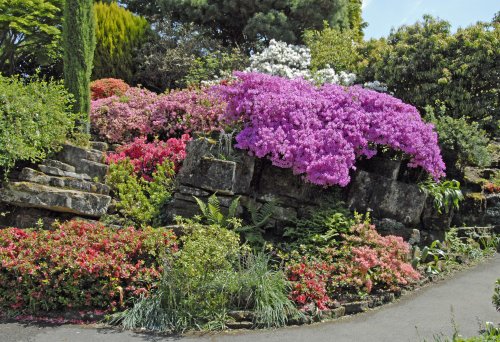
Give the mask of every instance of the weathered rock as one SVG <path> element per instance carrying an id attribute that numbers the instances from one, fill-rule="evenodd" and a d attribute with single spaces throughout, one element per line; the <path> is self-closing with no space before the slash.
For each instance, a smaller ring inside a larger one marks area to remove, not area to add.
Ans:
<path id="1" fill-rule="evenodd" d="M 110 196 L 74 190 L 62 189 L 56 188 L 34 183 L 26 182 L 12 182 L 6 184 L 0 191 L 0 201 L 16 206 L 40 208 L 58 212 L 69 213 L 77 215 L 93 217 L 99 217 L 106 213 L 109 204 L 111 199 Z"/>
<path id="2" fill-rule="evenodd" d="M 109 147 L 109 146 L 107 143 L 98 141 L 91 141 L 90 144 L 91 148 L 98 151 L 104 152 L 108 151 Z"/>
<path id="3" fill-rule="evenodd" d="M 108 166 L 105 164 L 98 162 L 90 160 L 82 159 L 78 165 L 77 167 L 77 171 L 80 172 L 87 174 L 92 178 L 96 178 L 100 180 L 104 180 L 108 170 Z"/>
<path id="4" fill-rule="evenodd" d="M 367 301 L 358 301 L 360 302 L 355 302 L 347 303 L 343 305 L 345 308 L 345 314 L 348 315 L 359 313 L 368 310 L 369 306 L 369 302 Z"/>
<path id="5" fill-rule="evenodd" d="M 366 171 L 372 173 L 380 175 L 393 180 L 396 180 L 398 176 L 401 164 L 401 160 L 392 160 L 384 158 L 378 157 L 374 157 L 366 161 L 365 165 Z"/>
<path id="6" fill-rule="evenodd" d="M 261 200 L 268 200 L 265 198 L 276 198 L 282 202 L 290 206 L 296 206 L 308 204 L 318 204 L 327 200 L 331 196 L 337 196 L 335 186 L 327 189 L 304 181 L 302 177 L 294 175 L 291 169 L 285 169 L 276 167 L 267 162 L 263 163 L 257 191 Z"/>
<path id="7" fill-rule="evenodd" d="M 43 165 L 60 169 L 64 171 L 71 172 L 76 172 L 76 170 L 74 166 L 67 164 L 57 160 L 48 159 L 43 161 Z"/>
<path id="8" fill-rule="evenodd" d="M 38 166 L 39 170 L 46 174 L 51 175 L 65 177 L 70 177 L 75 179 L 86 180 L 91 180 L 91 178 L 89 175 L 82 173 L 78 173 L 66 171 L 60 169 L 55 167 L 44 165 L 43 164 Z"/>
<path id="9" fill-rule="evenodd" d="M 450 208 L 447 213 L 444 209 L 441 213 L 435 208 L 432 198 L 428 198 L 424 207 L 421 217 L 421 221 L 424 229 L 430 231 L 444 231 L 449 229 L 455 212 L 454 208 Z"/>
<path id="10" fill-rule="evenodd" d="M 414 229 L 406 227 L 404 224 L 393 219 L 387 218 L 379 219 L 373 218 L 373 222 L 377 230 L 380 234 L 385 236 L 390 235 L 394 235 L 402 237 L 406 240 L 410 239 L 414 233 Z"/>
<path id="11" fill-rule="evenodd" d="M 109 194 L 110 190 L 109 186 L 101 183 L 96 183 L 70 177 L 59 177 L 51 176 L 47 175 L 42 172 L 29 168 L 24 168 L 21 172 L 19 176 L 19 180 L 29 182 L 35 183 L 43 185 L 56 187 L 63 188 L 68 188 L 86 192 L 89 192 L 107 195 Z"/>
<path id="12" fill-rule="evenodd" d="M 104 160 L 104 154 L 102 151 L 94 150 L 90 150 L 71 145 L 65 144 L 62 149 L 57 155 L 58 159 L 75 167 L 76 171 L 80 173 L 86 173 L 92 178 L 96 177 L 102 180 L 107 172 L 107 165 L 103 164 Z"/>
<path id="13" fill-rule="evenodd" d="M 420 221 L 420 217 L 424 207 L 427 195 L 419 190 L 418 186 L 395 181 L 382 176 L 373 174 L 363 171 L 359 171 L 356 176 L 351 186 L 348 198 L 348 203 L 350 208 L 360 211 L 372 210 L 374 217 L 387 218 L 391 218 L 408 225 L 417 226 Z"/>
<path id="14" fill-rule="evenodd" d="M 244 151 L 239 151 L 238 156 L 238 160 L 236 164 L 235 178 L 235 182 L 233 188 L 234 193 L 239 194 L 247 194 L 251 192 L 251 183 L 254 176 L 255 168 L 255 157 L 250 156 Z"/>

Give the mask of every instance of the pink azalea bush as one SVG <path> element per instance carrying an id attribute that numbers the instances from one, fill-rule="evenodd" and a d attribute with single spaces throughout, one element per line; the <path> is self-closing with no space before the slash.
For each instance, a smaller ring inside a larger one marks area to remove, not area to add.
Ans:
<path id="1" fill-rule="evenodd" d="M 112 96 L 105 98 L 92 101 L 91 106 L 90 118 L 92 127 L 103 138 L 112 143 L 120 143 L 132 141 L 136 137 L 152 133 L 150 116 L 158 99 L 158 95 L 145 89 L 139 88 L 130 88 L 121 96 Z"/>
<path id="2" fill-rule="evenodd" d="M 351 227 L 349 233 L 343 235 L 339 246 L 322 248 L 316 256 L 308 255 L 303 256 L 298 260 L 292 260 L 287 267 L 287 275 L 292 287 L 289 297 L 296 302 L 298 306 L 304 310 L 325 310 L 336 300 L 342 300 L 342 295 L 349 294 L 358 295 L 361 291 L 368 294 L 378 291 L 394 291 L 419 279 L 421 275 L 409 264 L 410 246 L 401 237 L 391 236 L 384 237 L 378 234 L 374 226 L 366 223 L 358 223 Z"/>
<path id="3" fill-rule="evenodd" d="M 220 129 L 219 118 L 225 109 L 225 104 L 207 90 L 191 89 L 181 90 L 158 95 L 145 89 L 139 88 L 130 88 L 121 96 L 113 96 L 106 98 L 92 101 L 90 118 L 93 129 L 103 138 L 110 142 L 119 143 L 131 142 L 134 138 L 149 135 L 159 135 L 166 138 L 178 136 L 184 133 L 197 132 L 208 132 Z"/>
<path id="4" fill-rule="evenodd" d="M 306 180 L 319 185 L 347 185 L 350 180 L 349 171 L 354 168 L 356 157 L 361 156 L 371 157 L 376 154 L 375 145 L 386 145 L 396 150 L 403 151 L 411 156 L 409 167 L 422 167 L 433 176 L 436 180 L 443 176 L 445 167 L 439 150 L 437 134 L 433 130 L 433 125 L 424 123 L 415 107 L 406 104 L 391 96 L 359 87 L 346 87 L 330 84 L 318 88 L 309 82 L 301 79 L 290 80 L 283 78 L 256 73 L 239 73 L 235 74 L 238 80 L 228 85 L 219 86 L 214 89 L 228 105 L 222 119 L 229 124 L 242 121 L 244 128 L 236 137 L 238 148 L 246 149 L 258 157 L 268 157 L 274 165 L 284 168 L 292 168 L 295 174 L 305 174 Z"/>
<path id="5" fill-rule="evenodd" d="M 179 170 L 180 165 L 186 156 L 186 143 L 192 139 L 188 134 L 183 134 L 180 139 L 175 138 L 171 138 L 166 141 L 155 140 L 149 143 L 145 137 L 139 137 L 130 143 L 122 146 L 117 149 L 116 153 L 111 153 L 107 155 L 107 163 L 117 163 L 128 158 L 133 165 L 136 175 L 142 177 L 146 180 L 150 181 L 154 172 L 156 171 L 157 166 L 162 164 L 166 159 L 173 163 L 175 172 Z"/>

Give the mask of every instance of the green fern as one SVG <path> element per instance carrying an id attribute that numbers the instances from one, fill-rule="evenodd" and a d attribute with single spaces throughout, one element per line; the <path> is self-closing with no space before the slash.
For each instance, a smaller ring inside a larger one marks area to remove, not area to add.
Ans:
<path id="1" fill-rule="evenodd" d="M 197 203 L 199 208 L 202 213 L 203 219 L 209 224 L 213 224 L 221 226 L 221 227 L 230 228 L 238 226 L 236 219 L 236 214 L 238 206 L 239 206 L 240 196 L 239 196 L 232 200 L 228 210 L 228 214 L 226 217 L 221 211 L 220 202 L 218 198 L 215 193 L 209 197 L 207 203 L 205 203 L 200 199 L 195 196 L 193 196 Z"/>
<path id="2" fill-rule="evenodd" d="M 259 209 L 251 202 L 247 207 L 250 213 L 251 221 L 253 221 L 249 224 L 241 227 L 237 229 L 238 232 L 243 234 L 246 241 L 251 245 L 263 245 L 265 242 L 263 235 L 265 232 L 264 228 L 274 213 L 276 209 L 277 201 L 272 200 L 263 204 Z"/>

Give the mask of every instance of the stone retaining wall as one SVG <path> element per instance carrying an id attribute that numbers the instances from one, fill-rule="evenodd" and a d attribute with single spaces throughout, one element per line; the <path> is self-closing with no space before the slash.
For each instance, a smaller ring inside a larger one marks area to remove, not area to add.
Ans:
<path id="1" fill-rule="evenodd" d="M 269 225 L 275 233 L 280 234 L 285 227 L 296 219 L 306 217 L 312 210 L 316 210 L 323 204 L 340 200 L 345 201 L 351 209 L 361 212 L 370 211 L 381 233 L 398 235 L 419 240 L 421 235 L 426 239 L 439 238 L 449 225 L 450 216 L 444 218 L 439 215 L 439 223 L 432 219 L 437 213 L 432 209 L 432 204 L 416 185 L 397 181 L 399 162 L 375 158 L 364 169 L 354 173 L 349 188 L 331 187 L 326 188 L 304 182 L 302 177 L 294 175 L 290 169 L 284 169 L 273 166 L 269 161 L 248 156 L 245 151 L 236 150 L 230 161 L 214 158 L 217 153 L 217 146 L 210 139 L 200 138 L 189 143 L 187 150 L 187 157 L 177 177 L 173 200 L 166 208 L 170 221 L 177 215 L 191 217 L 200 213 L 193 195 L 206 201 L 209 196 L 215 192 L 220 200 L 223 210 L 228 208 L 232 200 L 237 196 L 241 196 L 239 212 L 245 215 L 247 207 L 252 204 L 256 207 L 272 200 L 278 200 L 278 206 Z"/>

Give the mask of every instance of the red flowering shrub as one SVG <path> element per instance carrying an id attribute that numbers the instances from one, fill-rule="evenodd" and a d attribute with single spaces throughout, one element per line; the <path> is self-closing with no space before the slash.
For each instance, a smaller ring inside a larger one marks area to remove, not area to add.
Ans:
<path id="1" fill-rule="evenodd" d="M 342 239 L 338 247 L 329 247 L 319 250 L 321 261 L 313 260 L 304 256 L 299 262 L 294 261 L 288 265 L 287 270 L 288 278 L 292 284 L 291 298 L 304 310 L 310 310 L 311 306 L 321 310 L 326 309 L 330 299 L 339 298 L 341 294 L 357 294 L 361 292 L 370 293 L 375 290 L 387 290 L 391 291 L 419 279 L 421 275 L 407 262 L 410 252 L 410 247 L 401 237 L 391 236 L 384 237 L 377 233 L 374 226 L 364 223 L 360 223 L 351 227 L 349 234 L 343 234 Z"/>
<path id="2" fill-rule="evenodd" d="M 166 142 L 156 140 L 152 142 L 148 143 L 146 138 L 137 138 L 131 143 L 124 145 L 117 149 L 117 153 L 112 153 L 107 156 L 107 163 L 116 163 L 122 160 L 129 159 L 132 164 L 137 175 L 149 181 L 152 179 L 152 175 L 156 170 L 157 165 L 161 164 L 166 160 L 172 161 L 176 172 L 186 156 L 186 143 L 192 139 L 188 134 L 183 134 L 180 139 L 170 138 Z"/>
<path id="3" fill-rule="evenodd" d="M 311 261 L 304 256 L 300 262 L 291 264 L 287 269 L 288 279 L 292 283 L 292 287 L 290 295 L 290 299 L 294 301 L 303 310 L 311 309 L 311 305 L 319 310 L 326 310 L 331 301 L 327 293 L 327 287 L 331 271 L 331 265 L 324 262 L 316 261 Z"/>
<path id="4" fill-rule="evenodd" d="M 96 100 L 106 98 L 114 95 L 121 96 L 131 87 L 121 79 L 109 78 L 104 78 L 106 79 L 101 79 L 91 82 L 90 86 L 91 90 L 91 99 Z"/>
<path id="5" fill-rule="evenodd" d="M 54 230 L 23 230 L 16 228 L 0 229 L 0 307 L 30 312 L 67 309 L 83 309 L 88 308 L 110 310 L 125 306 L 129 303 L 131 298 L 149 293 L 160 276 L 165 258 L 177 249 L 176 237 L 170 230 L 154 229 L 137 230 L 131 227 L 119 230 L 112 229 L 102 225 L 78 221 L 71 221 Z"/>

